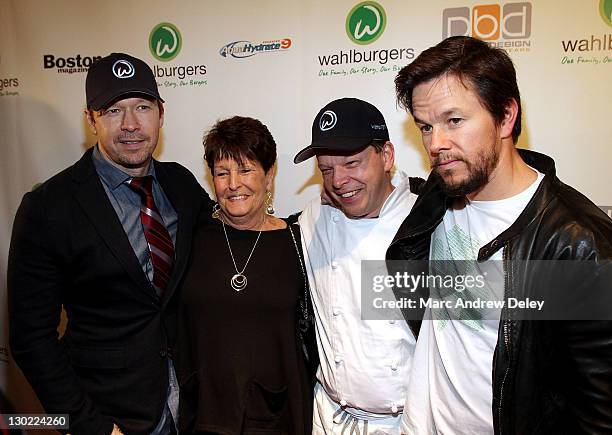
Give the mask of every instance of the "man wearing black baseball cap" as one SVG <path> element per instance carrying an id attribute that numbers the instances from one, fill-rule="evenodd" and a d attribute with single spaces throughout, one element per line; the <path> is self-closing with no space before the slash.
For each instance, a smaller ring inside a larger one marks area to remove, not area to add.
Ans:
<path id="1" fill-rule="evenodd" d="M 405 398 L 405 387 L 416 339 L 405 321 L 377 321 L 361 320 L 361 260 L 384 260 L 386 250 L 400 225 L 411 209 L 417 197 L 411 190 L 411 183 L 415 190 L 419 182 L 398 171 L 393 176 L 394 150 L 383 114 L 370 103 L 354 98 L 343 98 L 331 102 L 319 111 L 312 124 L 312 143 L 296 155 L 294 162 L 300 163 L 315 155 L 323 178 L 324 195 L 333 205 L 324 205 L 318 199 L 310 203 L 299 217 L 306 263 L 316 320 L 317 342 L 321 361 L 315 393 L 313 434 L 341 433 L 350 425 L 352 433 L 379 433 L 399 434 L 402 409 Z"/>
<path id="2" fill-rule="evenodd" d="M 74 434 L 174 434 L 178 403 L 178 389 L 173 361 L 176 303 L 175 290 L 187 263 L 193 226 L 201 208 L 210 207 L 210 200 L 190 172 L 176 163 L 163 163 L 152 159 L 164 118 L 163 100 L 159 94 L 155 78 L 149 66 L 141 60 L 123 53 L 112 53 L 91 65 L 86 78 L 86 120 L 91 131 L 99 139 L 79 161 L 24 196 L 15 219 L 9 257 L 8 276 L 11 352 L 49 414 L 69 414 L 69 427 L 62 431 Z M 57 332 L 63 306 L 68 318 L 65 334 L 60 341 Z"/>

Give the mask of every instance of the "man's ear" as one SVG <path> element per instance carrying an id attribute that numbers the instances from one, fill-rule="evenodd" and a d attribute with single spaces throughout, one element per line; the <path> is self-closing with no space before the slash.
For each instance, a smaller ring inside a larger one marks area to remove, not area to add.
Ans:
<path id="1" fill-rule="evenodd" d="M 160 121 L 160 128 L 163 127 L 164 119 L 164 114 L 165 112 L 163 103 L 160 101 L 158 101 L 158 105 Z"/>
<path id="2" fill-rule="evenodd" d="M 512 138 L 512 133 L 518 114 L 518 103 L 513 97 L 506 106 L 505 111 L 504 117 L 500 125 L 500 137 L 503 139 Z"/>
<path id="3" fill-rule="evenodd" d="M 390 172 L 394 165 L 394 146 L 390 141 L 386 141 L 381 152 L 383 154 L 384 164 L 384 168 L 385 172 Z"/>
<path id="4" fill-rule="evenodd" d="M 95 126 L 94 112 L 90 109 L 85 109 L 84 112 L 88 126 L 93 135 L 97 135 L 97 130 Z"/>

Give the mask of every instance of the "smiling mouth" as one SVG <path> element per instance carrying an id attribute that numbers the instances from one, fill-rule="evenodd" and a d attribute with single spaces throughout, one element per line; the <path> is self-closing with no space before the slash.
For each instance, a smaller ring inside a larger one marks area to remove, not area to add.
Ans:
<path id="1" fill-rule="evenodd" d="M 354 190 L 340 194 L 339 195 L 340 197 L 345 199 L 354 197 L 360 190 L 361 189 L 356 189 L 358 190 Z"/>
<path id="2" fill-rule="evenodd" d="M 231 201 L 238 201 L 245 200 L 247 197 L 247 195 L 235 195 L 237 196 L 232 196 L 228 197 L 228 200 Z"/>

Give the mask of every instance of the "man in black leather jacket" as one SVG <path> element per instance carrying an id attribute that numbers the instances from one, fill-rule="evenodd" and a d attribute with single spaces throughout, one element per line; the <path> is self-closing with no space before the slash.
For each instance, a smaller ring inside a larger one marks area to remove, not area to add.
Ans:
<path id="1" fill-rule="evenodd" d="M 431 160 L 432 172 L 410 214 L 402 224 L 387 252 L 387 260 L 459 259 L 452 250 L 471 253 L 478 262 L 497 257 L 504 262 L 505 298 L 543 295 L 542 275 L 532 260 L 574 260 L 591 262 L 593 275 L 568 277 L 581 284 L 574 292 L 602 311 L 576 320 L 517 320 L 506 310 L 502 311 L 490 348 L 486 351 L 486 339 L 482 339 L 476 352 L 465 352 L 475 343 L 469 338 L 486 333 L 486 325 L 479 331 L 464 331 L 454 327 L 434 328 L 427 322 L 407 318 L 413 330 L 420 331 L 415 358 L 415 370 L 423 370 L 423 376 L 412 375 L 408 400 L 416 415 L 405 415 L 403 432 L 413 434 L 429 432 L 452 433 L 541 434 L 612 433 L 612 321 L 611 289 L 612 221 L 587 198 L 556 178 L 553 159 L 542 154 L 514 148 L 520 132 L 520 99 L 514 67 L 506 53 L 470 37 L 452 37 L 425 51 L 397 75 L 396 86 L 399 102 L 410 111 L 422 133 L 424 145 Z M 481 364 L 472 370 L 464 370 L 465 359 Z M 483 392 L 477 388 L 481 374 L 488 389 Z M 490 412 L 478 413 L 481 403 L 488 403 Z M 481 238 L 473 245 L 472 235 L 481 233 Z M 441 235 L 443 244 L 437 245 L 436 235 Z M 465 237 L 450 239 L 458 231 Z M 488 229 L 491 237 L 482 240 Z"/>

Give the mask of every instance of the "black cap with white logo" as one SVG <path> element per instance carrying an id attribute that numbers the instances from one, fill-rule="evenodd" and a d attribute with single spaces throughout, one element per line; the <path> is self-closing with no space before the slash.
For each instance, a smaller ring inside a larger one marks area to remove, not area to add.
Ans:
<path id="1" fill-rule="evenodd" d="M 159 94 L 156 80 L 151 69 L 144 61 L 124 53 L 113 53 L 94 62 L 89 68 L 86 79 L 86 90 L 87 108 L 95 110 L 103 109 L 123 95 L 130 94 L 143 94 L 164 102 Z"/>
<path id="2" fill-rule="evenodd" d="M 297 154 L 294 159 L 294 163 L 300 163 L 322 151 L 328 151 L 334 153 L 341 153 L 357 151 L 366 147 L 376 141 L 385 142 L 389 140 L 387 125 L 381 112 L 372 104 L 356 98 L 343 98 L 331 102 L 319 111 L 312 125 L 312 143 Z"/>

